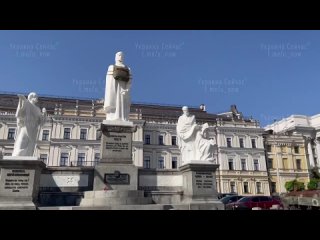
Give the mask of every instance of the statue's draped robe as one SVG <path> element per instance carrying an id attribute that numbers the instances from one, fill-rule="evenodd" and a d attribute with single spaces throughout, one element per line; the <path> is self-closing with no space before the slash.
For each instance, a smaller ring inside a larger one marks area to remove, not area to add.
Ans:
<path id="1" fill-rule="evenodd" d="M 107 120 L 113 120 L 128 121 L 129 117 L 131 101 L 130 93 L 131 79 L 130 69 L 127 67 L 123 67 L 115 65 L 110 65 L 106 77 L 106 84 L 105 95 L 104 108 L 107 114 Z M 114 71 L 115 67 L 120 68 L 125 68 L 123 72 L 127 71 L 129 75 L 129 80 L 127 81 L 122 80 L 121 77 L 117 80 L 114 76 Z M 125 91 L 125 94 L 121 93 Z"/>
<path id="2" fill-rule="evenodd" d="M 35 146 L 38 134 L 39 127 L 42 123 L 42 115 L 40 109 L 35 105 L 30 102 L 24 98 L 19 98 L 19 101 L 16 113 L 17 124 L 17 128 L 15 141 L 14 148 L 12 156 L 33 156 Z"/>
<path id="3" fill-rule="evenodd" d="M 195 138 L 196 136 L 196 123 L 194 115 L 191 115 L 187 116 L 183 115 L 179 117 L 177 127 L 177 135 L 178 145 L 180 149 L 181 153 L 181 159 L 182 165 L 193 160 L 196 160 Z"/>
<path id="4" fill-rule="evenodd" d="M 214 160 L 213 153 L 213 145 L 211 140 L 204 138 L 200 131 L 198 131 L 196 137 L 195 143 L 197 152 L 196 153 L 196 159 L 203 161 L 212 161 Z"/>

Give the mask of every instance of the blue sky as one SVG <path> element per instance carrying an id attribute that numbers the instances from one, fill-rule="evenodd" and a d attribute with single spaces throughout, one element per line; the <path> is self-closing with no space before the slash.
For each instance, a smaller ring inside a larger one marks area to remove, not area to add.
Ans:
<path id="1" fill-rule="evenodd" d="M 131 69 L 133 74 L 132 101 L 137 102 L 158 103 L 197 106 L 203 103 L 207 106 L 207 110 L 214 113 L 227 111 L 231 104 L 236 104 L 238 109 L 246 116 L 252 116 L 260 121 L 262 126 L 292 114 L 313 115 L 319 113 L 317 97 L 320 87 L 320 31 L 214 31 L 158 31 L 65 31 L 0 31 L 0 91 L 13 92 L 27 92 L 34 91 L 40 94 L 89 98 L 104 98 L 105 76 L 108 65 L 113 64 L 115 52 L 122 50 L 125 54 L 125 62 Z"/>

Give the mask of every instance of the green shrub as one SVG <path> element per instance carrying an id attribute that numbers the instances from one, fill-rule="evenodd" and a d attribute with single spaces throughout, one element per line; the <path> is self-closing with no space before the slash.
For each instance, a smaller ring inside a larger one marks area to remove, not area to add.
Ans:
<path id="1" fill-rule="evenodd" d="M 300 182 L 295 179 L 296 180 L 289 181 L 285 183 L 285 187 L 288 192 L 295 191 L 300 191 L 305 189 L 304 183 L 302 182 Z"/>
<path id="2" fill-rule="evenodd" d="M 310 178 L 310 181 L 307 186 L 308 190 L 316 190 L 318 187 L 319 179 L 312 178 L 311 180 Z"/>

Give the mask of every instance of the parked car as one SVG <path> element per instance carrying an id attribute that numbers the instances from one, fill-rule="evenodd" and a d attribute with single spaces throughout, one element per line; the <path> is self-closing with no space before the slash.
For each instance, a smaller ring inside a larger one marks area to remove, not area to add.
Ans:
<path id="1" fill-rule="evenodd" d="M 234 196 L 238 194 L 236 193 L 219 193 L 217 197 L 219 198 L 217 199 L 221 199 L 227 196 Z"/>
<path id="2" fill-rule="evenodd" d="M 225 205 L 231 203 L 233 203 L 237 201 L 242 198 L 244 197 L 239 195 L 236 195 L 232 196 L 226 196 L 219 200 Z"/>
<path id="3" fill-rule="evenodd" d="M 284 207 L 282 203 L 278 200 L 272 197 L 268 196 L 250 196 L 248 197 L 244 197 L 237 201 L 238 202 L 231 203 L 226 205 L 226 209 L 231 210 L 229 209 L 238 210 L 250 210 L 255 207 L 259 207 L 262 209 L 269 209 L 273 206 L 271 205 L 280 205 L 280 209 Z"/>

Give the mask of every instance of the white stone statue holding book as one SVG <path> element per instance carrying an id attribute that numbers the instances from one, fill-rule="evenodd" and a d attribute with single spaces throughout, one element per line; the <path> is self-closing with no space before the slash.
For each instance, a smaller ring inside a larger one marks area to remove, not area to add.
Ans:
<path id="1" fill-rule="evenodd" d="M 130 68 L 124 64 L 124 56 L 123 52 L 117 52 L 115 58 L 115 64 L 109 66 L 108 71 L 106 77 L 106 83 L 105 96 L 104 107 L 106 114 L 106 120 L 111 121 L 129 122 L 129 117 L 131 102 L 130 92 L 131 82 L 132 78 Z"/>
<path id="2" fill-rule="evenodd" d="M 190 114 L 187 106 L 182 107 L 183 115 L 179 117 L 177 127 L 177 131 L 178 145 L 181 152 L 182 162 L 181 166 L 193 161 L 198 161 L 213 162 L 214 159 L 213 154 L 213 148 L 215 144 L 213 140 L 208 138 L 208 133 L 209 125 L 206 123 L 200 126 L 196 124 L 195 116 Z"/>
<path id="3" fill-rule="evenodd" d="M 38 101 L 38 97 L 36 93 L 32 92 L 28 95 L 28 100 L 22 95 L 18 95 L 19 99 L 17 110 L 16 109 L 17 128 L 14 146 L 14 150 L 13 151 L 12 156 L 33 156 L 40 128 L 44 123 L 46 119 L 47 113 L 45 108 L 42 109 L 42 112 L 36 104 Z"/>

